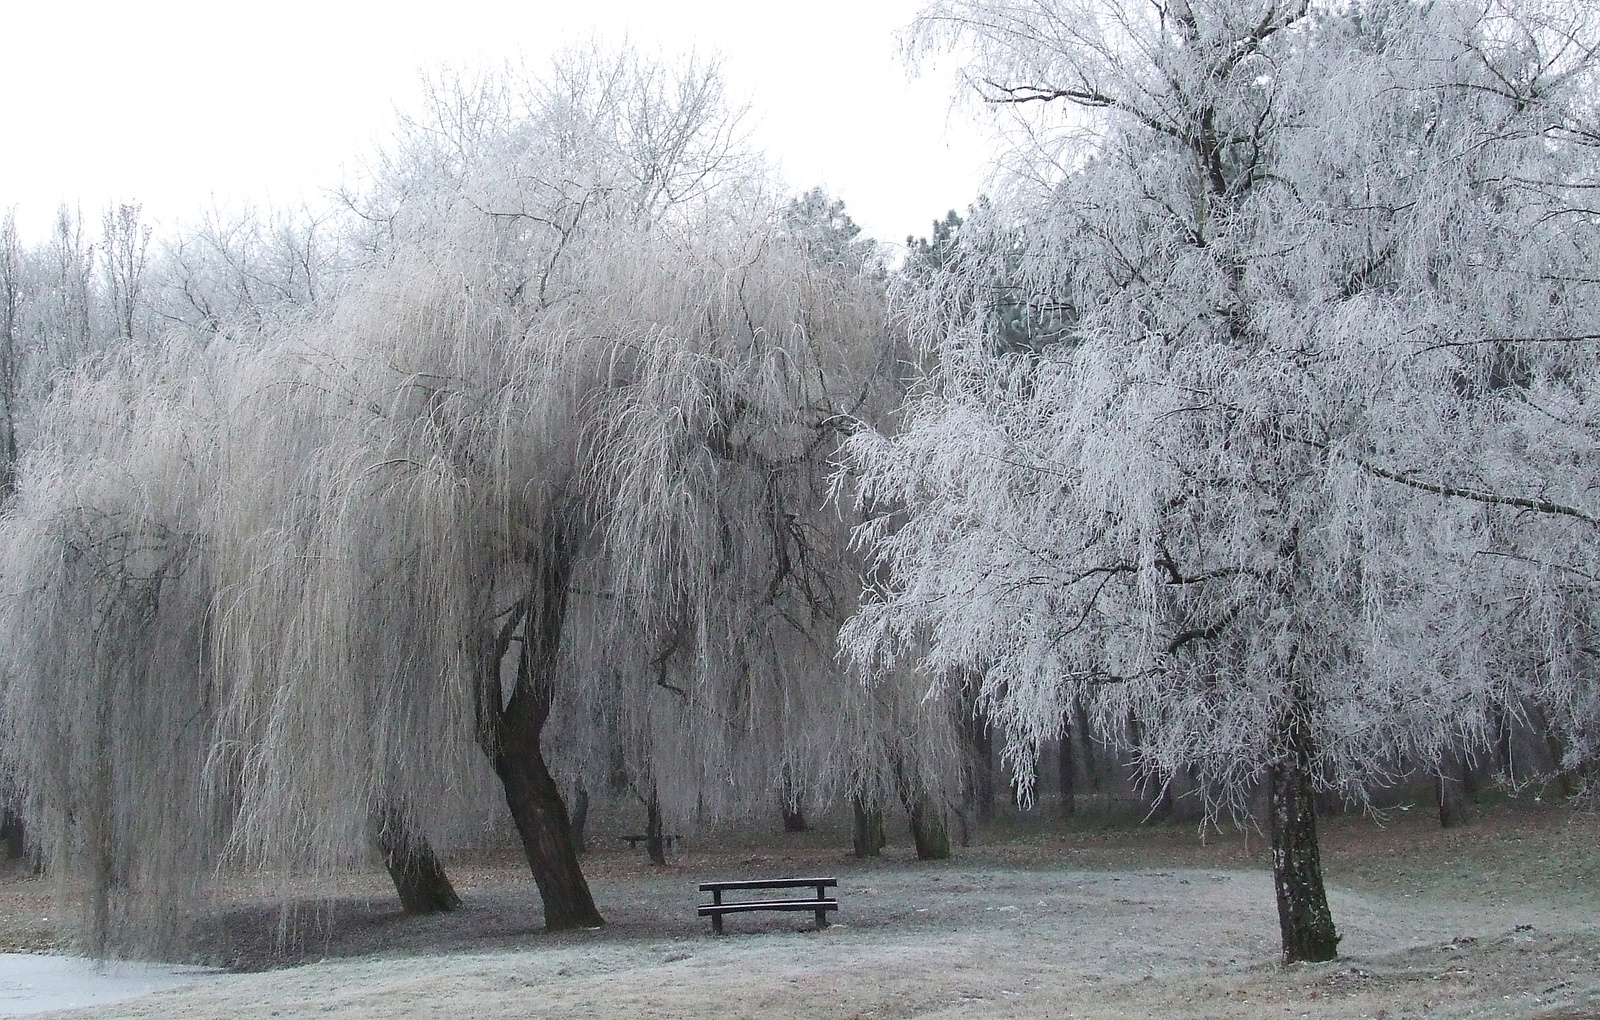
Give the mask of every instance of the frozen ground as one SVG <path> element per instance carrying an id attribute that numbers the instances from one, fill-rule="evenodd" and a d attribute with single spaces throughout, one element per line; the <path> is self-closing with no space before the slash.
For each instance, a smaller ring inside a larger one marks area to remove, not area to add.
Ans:
<path id="1" fill-rule="evenodd" d="M 465 907 L 447 918 L 398 917 L 376 878 L 332 912 L 333 932 L 301 933 L 299 966 L 218 976 L 75 1012 L 84 1017 L 232 1018 L 583 1017 L 677 1018 L 1202 1017 L 1275 1018 L 1528 1017 L 1550 1020 L 1600 1017 L 1600 928 L 1596 916 L 1600 826 L 1591 815 L 1499 810 L 1449 833 L 1410 818 L 1381 830 L 1365 819 L 1337 820 L 1327 826 L 1325 851 L 1343 956 L 1335 964 L 1279 967 L 1272 890 L 1259 838 L 1198 841 L 1192 828 L 1114 829 L 1032 827 L 992 832 L 952 862 L 928 865 L 893 852 L 882 861 L 859 863 L 839 851 L 839 832 L 761 837 L 738 846 L 691 850 L 660 870 L 618 846 L 589 857 L 592 884 L 609 925 L 601 931 L 551 936 L 541 933 L 536 898 L 511 861 L 461 862 L 454 867 Z M 819 872 L 840 877 L 841 922 L 823 933 L 803 931 L 809 915 L 761 914 L 728 918 L 728 937 L 712 938 L 694 914 L 698 878 Z M 260 966 L 259 914 L 244 909 L 232 915 L 233 935 L 215 945 L 238 966 Z M 21 901 L 31 883 L 17 882 L 0 908 Z"/>

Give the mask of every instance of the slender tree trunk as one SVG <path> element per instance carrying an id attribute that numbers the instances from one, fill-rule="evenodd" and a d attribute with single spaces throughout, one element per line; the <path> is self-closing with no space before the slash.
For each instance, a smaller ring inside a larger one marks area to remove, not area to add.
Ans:
<path id="1" fill-rule="evenodd" d="M 785 780 L 782 797 L 781 812 L 784 831 L 788 833 L 807 831 L 807 824 L 804 816 L 799 792 L 795 788 L 791 781 Z"/>
<path id="2" fill-rule="evenodd" d="M 1496 765 L 1503 774 L 1507 783 L 1514 785 L 1516 780 L 1513 758 L 1513 723 L 1510 712 L 1503 702 L 1494 702 L 1490 708 L 1490 714 L 1495 750 Z"/>
<path id="3" fill-rule="evenodd" d="M 666 862 L 662 819 L 657 789 L 652 779 L 649 796 L 647 800 L 646 845 L 648 856 L 652 863 L 658 866 L 665 866 Z"/>
<path id="4" fill-rule="evenodd" d="M 1452 746 L 1446 749 L 1434 774 L 1437 797 L 1439 822 L 1442 828 L 1455 827 L 1462 822 L 1465 764 L 1460 753 Z"/>
<path id="5" fill-rule="evenodd" d="M 942 860 L 950 857 L 950 841 L 946 814 L 942 806 L 918 783 L 914 786 L 905 773 L 902 760 L 895 760 L 894 769 L 899 796 L 908 813 L 911 832 L 918 860 Z"/>
<path id="6" fill-rule="evenodd" d="M 987 716 L 983 714 L 977 703 L 977 678 L 969 677 L 965 683 L 956 709 L 959 713 L 959 730 L 964 740 L 967 763 L 963 818 L 977 824 L 993 821 L 995 817 L 995 775 L 992 737 Z M 964 833 L 963 842 L 968 838 Z"/>
<path id="7" fill-rule="evenodd" d="M 1062 818 L 1070 818 L 1075 814 L 1076 757 L 1074 753 L 1073 722 L 1073 711 L 1069 708 L 1064 711 L 1059 749 L 1059 768 L 1058 775 L 1060 799 L 1059 812 Z"/>
<path id="8" fill-rule="evenodd" d="M 21 255 L 13 207 L 0 222 L 0 507 L 14 493 L 18 451 L 16 432 L 18 390 L 20 377 L 16 339 L 21 311 Z"/>
<path id="9" fill-rule="evenodd" d="M 535 579 L 526 598 L 517 605 L 503 628 L 480 677 L 480 736 L 501 783 L 543 903 L 546 930 L 599 927 L 603 923 L 584 877 L 574 847 L 572 825 L 558 788 L 542 756 L 540 741 L 550 710 L 555 668 L 557 664 L 571 569 L 560 534 L 555 534 L 546 551 L 547 558 L 536 563 Z M 515 687 L 509 700 L 503 700 L 500 666 L 520 623 L 522 634 Z"/>
<path id="10" fill-rule="evenodd" d="M 987 718 L 980 716 L 973 720 L 970 737 L 973 774 L 971 793 L 973 804 L 973 816 L 978 823 L 993 822 L 996 817 L 996 790 L 993 737 Z"/>
<path id="11" fill-rule="evenodd" d="M 1545 743 L 1552 761 L 1553 778 L 1562 797 L 1572 797 L 1578 790 L 1576 779 L 1571 770 L 1564 767 L 1566 747 L 1562 737 L 1550 723 L 1547 715 L 1539 705 L 1533 703 L 1529 710 L 1530 721 L 1537 730 Z"/>
<path id="12" fill-rule="evenodd" d="M 585 833 L 586 823 L 589 806 L 589 797 L 586 787 L 580 778 L 577 784 L 573 800 L 573 806 L 570 815 L 573 852 L 580 855 L 587 852 Z"/>
<path id="13" fill-rule="evenodd" d="M 1308 699 L 1301 680 L 1291 672 L 1289 702 L 1277 721 L 1273 762 L 1269 769 L 1269 790 L 1273 868 L 1284 963 L 1317 962 L 1335 959 L 1339 942 L 1323 884 L 1313 788 L 1314 742 Z"/>
<path id="14" fill-rule="evenodd" d="M 1174 796 L 1172 787 L 1176 780 L 1176 774 L 1163 782 L 1156 778 L 1151 778 L 1150 785 L 1154 787 L 1154 792 L 1149 815 L 1164 821 L 1170 821 L 1173 816 L 1173 806 Z"/>
<path id="15" fill-rule="evenodd" d="M 1081 700 L 1076 700 L 1075 705 L 1081 739 L 1079 745 L 1084 767 L 1084 773 L 1091 793 L 1100 793 L 1101 784 L 1098 758 L 1094 744 L 1094 739 L 1088 714 L 1085 710 Z"/>
<path id="16" fill-rule="evenodd" d="M 381 813 L 376 839 L 386 868 L 394 884 L 404 912 L 417 915 L 453 911 L 461 902 L 426 837 L 406 827 L 400 811 L 390 806 Z"/>
<path id="17" fill-rule="evenodd" d="M 1008 783 L 1008 792 L 1012 805 L 1020 811 L 1024 806 L 1022 791 L 1025 785 L 1034 792 L 1036 798 L 1039 792 L 1039 764 L 1036 759 L 1030 767 L 1028 775 L 1014 775 Z"/>
<path id="18" fill-rule="evenodd" d="M 859 858 L 879 856 L 886 843 L 886 832 L 882 810 L 875 806 L 869 807 L 861 797 L 854 797 L 852 803 L 854 820 L 853 831 L 853 847 L 855 856 Z"/>

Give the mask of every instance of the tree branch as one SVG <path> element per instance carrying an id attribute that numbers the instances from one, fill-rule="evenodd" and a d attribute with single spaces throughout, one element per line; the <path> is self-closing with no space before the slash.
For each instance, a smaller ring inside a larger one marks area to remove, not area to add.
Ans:
<path id="1" fill-rule="evenodd" d="M 1600 519 L 1578 508 L 1546 500 L 1507 495 L 1476 489 L 1428 482 L 1381 467 L 1363 459 L 1356 458 L 1357 464 L 1374 475 L 1419 490 L 1491 505 L 1503 505 L 1551 515 L 1567 516 L 1600 527 Z"/>

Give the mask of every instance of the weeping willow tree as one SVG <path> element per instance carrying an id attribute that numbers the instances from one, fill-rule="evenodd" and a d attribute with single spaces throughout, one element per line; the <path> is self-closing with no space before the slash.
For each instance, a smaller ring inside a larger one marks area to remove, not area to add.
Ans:
<path id="1" fill-rule="evenodd" d="M 184 350 L 130 358 L 102 373 L 84 371 L 63 381 L 39 425 L 40 442 L 23 462 L 18 498 L 0 525 L 0 573 L 7 597 L 0 599 L 7 768 L 25 796 L 24 815 L 65 893 L 83 905 L 92 949 L 101 954 L 138 943 L 169 949 L 182 934 L 182 909 L 228 835 L 202 782 L 218 688 L 207 633 L 214 593 L 205 529 L 211 455 L 204 437 L 214 422 L 204 392 L 209 373 Z M 113 945 L 114 929 L 128 938 Z"/>
<path id="2" fill-rule="evenodd" d="M 632 133 L 633 118 L 588 107 L 584 82 L 563 78 L 538 101 L 534 131 L 520 113 L 451 152 L 488 152 L 448 166 L 449 189 L 465 199 L 407 194 L 391 223 L 430 209 L 394 239 L 379 267 L 293 358 L 297 382 L 272 389 L 250 434 L 275 437 L 308 426 L 322 438 L 238 457 L 247 492 L 308 492 L 306 522 L 272 526 L 304 543 L 285 579 L 247 558 L 236 571 L 286 595 L 239 598 L 237 616 L 220 621 L 239 707 L 227 709 L 246 782 L 243 813 L 260 845 L 346 845 L 349 808 L 302 806 L 330 793 L 325 775 L 356 755 L 340 742 L 365 738 L 350 718 L 393 719 L 413 757 L 386 799 L 433 804 L 415 747 L 442 747 L 470 733 L 498 774 L 554 929 L 600 922 L 576 859 L 551 755 L 607 747 L 629 760 L 641 793 L 681 819 L 723 818 L 799 774 L 823 788 L 842 777 L 832 634 L 859 589 L 859 566 L 845 550 L 849 524 L 825 504 L 827 463 L 847 421 L 878 403 L 887 328 L 872 281 L 819 264 L 778 232 L 778 208 L 754 182 L 719 163 L 689 175 L 659 164 L 657 141 Z M 226 545 L 249 551 L 263 524 L 245 517 Z M 455 735 L 407 731 L 404 712 Z M 284 711 L 283 733 L 264 727 L 268 702 Z M 311 831 L 289 832 L 279 818 L 304 818 Z M 277 693 L 296 683 L 317 688 L 286 699 Z M 561 738 L 543 748 L 553 716 Z M 308 764 L 305 745 L 330 759 Z M 636 120 L 675 124 L 677 114 Z M 280 650 L 271 635 L 297 635 Z"/>
<path id="3" fill-rule="evenodd" d="M 520 836 L 552 930 L 601 923 L 574 851 L 561 784 L 619 756 L 674 820 L 705 824 L 773 803 L 775 789 L 796 781 L 821 795 L 859 791 L 893 772 L 902 786 L 931 794 L 945 787 L 942 723 L 921 718 L 917 697 L 879 690 L 885 712 L 835 665 L 834 630 L 854 608 L 861 568 L 845 542 L 853 522 L 826 500 L 828 462 L 848 422 L 888 406 L 888 324 L 876 280 L 811 258 L 736 145 L 714 71 L 691 65 L 676 72 L 630 56 L 567 62 L 545 79 L 441 83 L 429 118 L 410 125 L 358 208 L 371 262 L 316 314 L 249 350 L 215 344 L 191 364 L 174 355 L 149 372 L 107 372 L 97 386 L 118 388 L 125 420 L 187 407 L 165 432 L 104 421 L 72 393 L 60 398 L 83 439 L 38 453 L 8 531 L 6 581 L 49 596 L 10 600 L 8 709 L 24 776 L 48 778 L 54 753 L 104 765 L 100 735 L 143 718 L 59 677 L 61 650 L 43 636 L 76 626 L 101 688 L 115 687 L 124 661 L 152 657 L 149 713 L 193 721 L 174 792 L 97 794 L 73 768 L 52 788 L 33 778 L 67 874 L 95 889 L 126 889 L 130 924 L 102 911 L 88 918 L 94 932 L 165 930 L 182 897 L 150 894 L 217 860 L 275 872 L 289 896 L 295 876 L 343 867 L 395 829 L 443 844 L 481 818 L 483 791 L 497 784 Z M 138 601 L 123 574 L 65 577 L 59 520 L 76 506 L 102 506 L 201 553 L 183 576 L 185 600 Z M 171 828 L 126 830 L 112 842 L 147 863 L 159 882 L 119 872 L 68 827 L 140 809 Z M 140 620 L 188 638 L 186 659 L 99 624 L 89 597 L 149 608 Z M 65 483 L 95 467 L 156 503 L 133 518 L 111 491 L 85 502 Z M 860 713 L 904 728 L 890 756 L 858 758 Z M 140 481 L 122 448 L 138 442 L 164 473 Z M 126 757 L 130 792 L 158 761 Z"/>

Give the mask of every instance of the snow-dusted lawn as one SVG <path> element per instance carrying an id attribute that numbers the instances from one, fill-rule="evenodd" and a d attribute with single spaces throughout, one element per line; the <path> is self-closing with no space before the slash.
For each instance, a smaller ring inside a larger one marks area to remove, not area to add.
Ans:
<path id="1" fill-rule="evenodd" d="M 661 872 L 618 850 L 592 855 L 593 887 L 610 924 L 602 931 L 548 937 L 538 931 L 537 900 L 501 866 L 460 869 L 466 907 L 449 919 L 401 920 L 380 900 L 323 944 L 328 958 L 292 968 L 216 977 L 83 1011 L 82 1016 L 162 1018 L 312 1016 L 333 1018 L 722 1017 L 1338 1017 L 1593 1016 L 1600 1007 L 1600 938 L 1589 892 L 1562 888 L 1592 872 L 1593 820 L 1574 823 L 1552 813 L 1533 830 L 1441 832 L 1417 822 L 1375 834 L 1367 822 L 1332 826 L 1330 849 L 1348 862 L 1330 881 L 1344 956 L 1335 964 L 1284 969 L 1275 964 L 1277 934 L 1270 875 L 1260 864 L 1259 840 L 1198 847 L 1180 830 L 1108 838 L 1056 836 L 973 847 L 951 863 L 926 865 L 898 856 L 860 866 L 814 836 L 810 848 L 693 852 Z M 840 923 L 823 933 L 804 931 L 810 915 L 759 914 L 728 918 L 729 937 L 713 938 L 694 916 L 696 879 L 739 874 L 810 873 L 824 868 L 840 877 Z"/>

